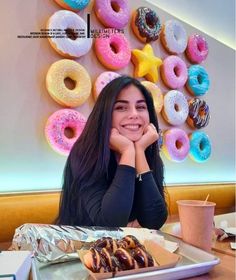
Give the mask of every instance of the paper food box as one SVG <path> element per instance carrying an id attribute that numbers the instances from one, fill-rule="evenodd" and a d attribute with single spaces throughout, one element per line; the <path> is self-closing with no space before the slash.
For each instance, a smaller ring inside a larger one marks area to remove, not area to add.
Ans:
<path id="1" fill-rule="evenodd" d="M 31 267 L 31 252 L 27 251 L 2 251 L 0 254 L 0 279 L 9 280 L 28 280 Z"/>
<path id="2" fill-rule="evenodd" d="M 97 280 L 110 278 L 115 277 L 130 275 L 140 273 L 153 271 L 168 268 L 174 267 L 179 262 L 181 258 L 178 254 L 172 253 L 168 251 L 155 242 L 151 240 L 145 240 L 142 244 L 145 248 L 148 253 L 153 257 L 154 261 L 154 266 L 147 267 L 143 268 L 136 268 L 127 270 L 108 272 L 94 272 L 85 265 L 86 254 L 90 251 L 88 250 L 79 250 L 78 253 L 81 261 L 85 266 L 89 273 L 93 278 Z"/>

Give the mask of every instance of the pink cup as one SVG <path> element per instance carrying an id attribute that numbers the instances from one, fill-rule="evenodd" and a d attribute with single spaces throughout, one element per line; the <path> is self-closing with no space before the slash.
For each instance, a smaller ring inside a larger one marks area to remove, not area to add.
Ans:
<path id="1" fill-rule="evenodd" d="M 185 242 L 193 245 L 207 251 L 211 251 L 212 242 L 213 226 L 215 203 L 211 202 L 196 200 L 177 200 L 181 228 L 181 232 L 182 238 Z"/>

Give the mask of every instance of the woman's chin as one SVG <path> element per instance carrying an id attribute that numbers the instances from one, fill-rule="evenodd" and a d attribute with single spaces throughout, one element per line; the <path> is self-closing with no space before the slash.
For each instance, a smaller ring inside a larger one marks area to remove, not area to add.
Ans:
<path id="1" fill-rule="evenodd" d="M 139 140 L 140 138 L 141 140 L 142 134 L 141 135 L 139 134 L 135 134 L 137 135 L 133 134 L 135 135 L 130 134 L 126 136 L 127 138 L 133 142 L 135 142 Z"/>

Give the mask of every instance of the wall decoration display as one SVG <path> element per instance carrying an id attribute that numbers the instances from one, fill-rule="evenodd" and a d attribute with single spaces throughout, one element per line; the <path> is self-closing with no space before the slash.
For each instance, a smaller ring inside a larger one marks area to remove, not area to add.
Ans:
<path id="1" fill-rule="evenodd" d="M 183 130 L 179 128 L 172 128 L 167 130 L 164 132 L 164 136 L 163 143 L 164 141 L 163 147 L 163 151 L 167 158 L 172 161 L 179 162 L 185 160 L 188 155 L 190 147 L 189 139 L 187 133 Z"/>
<path id="2" fill-rule="evenodd" d="M 208 125 L 210 118 L 210 111 L 209 107 L 204 100 L 197 98 L 193 98 L 189 100 L 189 113 L 187 119 L 187 123 L 194 129 L 200 129 L 205 127 Z"/>
<path id="3" fill-rule="evenodd" d="M 161 73 L 162 79 L 166 86 L 172 89 L 176 89 L 180 88 L 184 86 L 187 80 L 188 76 L 187 67 L 185 63 L 180 57 L 173 55 L 172 55 L 165 58 L 161 67 Z"/>
<path id="4" fill-rule="evenodd" d="M 206 40 L 203 36 L 196 34 L 192 34 L 194 35 L 189 36 L 188 42 L 186 50 L 186 54 L 191 63 L 195 63 L 199 64 L 203 62 L 207 57 L 208 53 L 208 45 Z"/>
<path id="5" fill-rule="evenodd" d="M 133 49 L 132 52 L 132 61 L 135 67 L 134 73 L 134 77 L 139 78 L 144 77 L 148 80 L 155 83 L 158 81 L 158 70 L 162 63 L 162 60 L 154 54 L 152 46 L 150 44 L 146 44 L 142 50 L 137 49 Z"/>
<path id="6" fill-rule="evenodd" d="M 66 9 L 74 11 L 78 11 L 77 12 L 83 9 L 88 5 L 89 1 L 90 0 L 55 0 L 55 2 L 63 8 Z"/>
<path id="7" fill-rule="evenodd" d="M 188 78 L 186 86 L 190 93 L 194 96 L 201 96 L 207 93 L 209 89 L 210 85 L 209 77 L 207 72 L 203 66 L 199 65 L 193 65 L 188 68 Z"/>
<path id="8" fill-rule="evenodd" d="M 118 0 L 114 1 L 108 0 L 96 0 L 94 3 L 94 11 L 99 21 L 106 27 L 115 28 L 120 29 L 118 28 L 123 28 L 127 25 L 129 20 L 130 10 L 127 0 Z"/>
<path id="9" fill-rule="evenodd" d="M 120 76 L 120 74 L 116 72 L 110 71 L 104 71 L 97 77 L 94 83 L 93 90 L 93 95 L 95 100 L 95 102 L 103 88 L 110 82 L 114 79 Z"/>
<path id="10" fill-rule="evenodd" d="M 92 38 L 77 38 L 77 31 L 82 30 L 86 35 L 87 25 L 84 19 L 77 14 L 73 12 L 65 10 L 61 10 L 54 13 L 49 19 L 47 24 L 47 28 L 53 35 L 48 37 L 50 43 L 53 48 L 61 55 L 68 58 L 77 58 L 82 56 L 88 53 L 91 48 L 92 44 Z"/>
<path id="11" fill-rule="evenodd" d="M 177 90 L 172 90 L 168 92 L 167 92 L 164 97 L 164 106 L 162 110 L 162 115 L 165 120 L 171 125 L 176 126 L 183 124 L 186 120 L 188 116 L 189 110 L 188 106 L 188 102 L 186 98 L 183 93 Z"/>
<path id="12" fill-rule="evenodd" d="M 124 35 L 125 34 L 119 33 L 114 33 L 113 29 L 104 29 L 97 39 L 96 37 L 94 44 L 96 55 L 98 59 L 107 69 L 116 70 L 117 70 L 121 69 L 125 67 L 129 64 L 131 57 L 131 50 L 129 42 Z"/>
<path id="13" fill-rule="evenodd" d="M 171 19 L 172 20 L 167 20 L 164 24 L 161 34 L 161 41 L 165 49 L 171 54 L 180 54 L 184 52 L 186 48 L 187 44 L 187 34 L 182 24 L 177 20 Z"/>
<path id="14" fill-rule="evenodd" d="M 48 142 L 52 149 L 62 155 L 68 156 L 69 153 L 73 145 L 80 135 L 85 125 L 86 121 L 85 117 L 77 111 L 72 109 L 62 109 L 53 113 L 48 119 L 45 128 L 45 135 Z M 65 135 L 65 131 L 67 128 L 69 136 Z"/>
<path id="15" fill-rule="evenodd" d="M 7 14 L 2 16 L 3 26 L 7 24 L 11 31 L 1 30 L 4 38 L 1 42 L 2 55 L 1 59 L 2 69 L 0 86 L 3 97 L 0 107 L 1 130 L 7 137 L 0 137 L 0 190 L 8 191 L 60 189 L 62 175 L 66 159 L 73 142 L 78 138 L 102 88 L 116 76 L 125 74 L 137 77 L 150 91 L 153 97 L 160 128 L 159 146 L 165 167 L 165 184 L 190 184 L 225 181 L 232 181 L 235 175 L 235 158 L 232 152 L 235 146 L 234 93 L 234 62 L 235 51 L 199 30 L 145 0 L 128 1 L 122 0 L 113 1 L 93 0 L 89 1 L 65 0 L 45 1 L 31 0 L 27 5 L 27 10 L 20 0 L 15 1 L 4 1 L 3 8 L 12 13 L 10 23 Z M 205 136 L 198 144 L 201 159 L 192 160 L 191 141 L 195 132 L 205 133 L 210 141 L 210 150 Z M 73 110 L 69 116 L 56 114 L 62 110 Z M 168 98 L 170 115 L 166 117 L 164 111 L 168 110 L 168 105 L 163 105 Z M 76 116 L 77 111 L 80 126 L 76 127 L 73 122 Z M 219 66 L 219 56 L 224 57 Z M 100 3 L 108 3 L 107 9 Z M 62 70 L 54 69 L 61 64 Z M 79 8 L 79 2 L 85 5 Z M 170 97 L 172 89 L 175 93 Z M 188 75 L 186 81 L 186 68 Z M 138 35 L 136 31 L 140 28 Z"/>
<path id="16" fill-rule="evenodd" d="M 161 23 L 159 18 L 157 14 L 154 10 L 147 7 L 139 7 L 137 10 L 133 11 L 131 23 L 131 26 L 134 33 L 139 40 L 144 43 L 148 43 L 152 41 L 156 41 L 159 37 L 159 36 L 161 29 Z"/>
<path id="17" fill-rule="evenodd" d="M 50 67 L 47 73 L 46 78 L 46 85 L 48 92 L 53 99 L 58 103 L 63 106 L 70 107 L 77 107 L 83 104 L 89 98 L 91 91 L 92 85 L 91 81 L 90 76 L 84 66 L 75 61 L 67 59 L 62 59 L 53 63 Z M 65 83 L 66 78 L 71 80 L 71 88 L 68 88 Z"/>
<path id="18" fill-rule="evenodd" d="M 190 149 L 189 154 L 192 159 L 197 162 L 202 162 L 207 161 L 211 154 L 211 143 L 208 135 L 201 131 L 195 131 L 189 136 L 190 142 Z"/>

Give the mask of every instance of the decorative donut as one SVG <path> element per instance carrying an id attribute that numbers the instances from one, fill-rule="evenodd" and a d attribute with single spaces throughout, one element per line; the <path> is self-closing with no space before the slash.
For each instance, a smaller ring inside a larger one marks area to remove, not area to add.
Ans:
<path id="1" fill-rule="evenodd" d="M 180 22 L 176 20 L 170 20 L 166 21 L 162 29 L 160 37 L 162 43 L 164 47 L 169 53 L 174 54 L 179 54 L 184 52 L 186 48 L 187 44 L 187 34 L 184 28 Z"/>
<path id="2" fill-rule="evenodd" d="M 52 15 L 49 19 L 47 26 L 48 30 L 57 30 L 61 31 L 60 36 L 53 36 L 48 38 L 51 45 L 59 54 L 65 57 L 70 58 L 75 58 L 80 57 L 86 54 L 91 49 L 92 43 L 92 39 L 86 37 L 86 35 L 82 36 L 78 36 L 78 30 L 84 30 L 85 34 L 87 34 L 87 24 L 80 16 L 73 12 L 65 10 L 59 10 Z"/>
<path id="3" fill-rule="evenodd" d="M 95 13 L 100 22 L 106 27 L 115 28 L 120 29 L 118 28 L 122 28 L 126 26 L 129 20 L 130 11 L 128 5 L 128 1 L 126 0 L 116 0 L 114 1 L 110 0 L 96 0 L 94 10 L 95 8 Z"/>
<path id="4" fill-rule="evenodd" d="M 75 11 L 79 11 L 83 9 L 88 5 L 89 1 L 90 0 L 55 0 L 55 2 L 63 8 L 69 10 Z"/>
<path id="5" fill-rule="evenodd" d="M 78 139 L 84 128 L 86 121 L 85 117 L 80 113 L 75 110 L 71 109 L 61 109 L 52 114 L 48 119 L 46 124 L 45 131 L 45 135 L 48 142 L 52 149 L 62 155 L 67 156 L 76 140 Z M 65 135 L 66 128 L 72 135 L 72 138 Z"/>
<path id="6" fill-rule="evenodd" d="M 121 33 L 114 33 L 113 34 L 112 29 L 105 29 L 103 34 L 107 34 L 110 36 L 103 38 L 104 37 L 96 38 L 95 41 L 95 49 L 96 55 L 99 60 L 103 65 L 109 69 L 113 70 L 117 70 L 123 68 L 128 65 L 129 62 L 131 58 L 131 51 L 129 43 L 125 36 Z"/>
<path id="7" fill-rule="evenodd" d="M 154 54 L 152 46 L 150 44 L 146 44 L 142 50 L 137 49 L 133 49 L 132 52 L 132 61 L 135 67 L 134 72 L 134 76 L 137 77 L 144 77 L 148 80 L 155 83 L 158 81 L 158 70 L 162 63 L 162 60 L 156 56 Z"/>
<path id="8" fill-rule="evenodd" d="M 188 58 L 192 63 L 196 63 L 199 64 L 205 60 L 207 58 L 208 54 L 208 45 L 206 40 L 203 36 L 194 34 L 196 35 L 191 35 L 188 40 L 188 42 L 186 50 L 186 54 Z"/>
<path id="9" fill-rule="evenodd" d="M 211 153 L 211 143 L 209 138 L 204 132 L 196 131 L 189 136 L 190 142 L 190 148 L 189 155 L 194 161 L 199 162 L 203 162 L 207 160 L 210 157 Z"/>
<path id="10" fill-rule="evenodd" d="M 196 96 L 200 96 L 205 94 L 209 89 L 210 83 L 208 74 L 203 66 L 199 65 L 193 65 L 189 67 L 188 72 L 188 79 L 186 85 L 187 88 L 192 95 Z"/>
<path id="11" fill-rule="evenodd" d="M 157 113 L 160 113 L 162 109 L 163 105 L 163 96 L 161 91 L 159 87 L 155 84 L 151 82 L 147 81 L 142 81 L 141 83 L 149 90 L 152 96 L 154 104 L 155 109 Z"/>
<path id="12" fill-rule="evenodd" d="M 156 40 L 160 37 L 159 36 L 161 29 L 161 25 L 160 20 L 155 11 L 147 7 L 140 7 L 135 11 L 133 12 L 132 16 L 131 25 L 134 33 L 137 37 L 138 39 L 144 43 L 148 43 Z"/>
<path id="13" fill-rule="evenodd" d="M 169 88 L 173 89 L 177 89 L 182 87 L 186 83 L 188 76 L 188 72 L 187 67 L 185 63 L 180 57 L 173 55 L 172 55 L 165 58 L 161 67 L 161 75 L 164 82 Z"/>
<path id="14" fill-rule="evenodd" d="M 63 106 L 76 107 L 82 105 L 88 98 L 91 92 L 91 80 L 89 75 L 85 68 L 77 62 L 72 60 L 66 59 L 62 59 L 52 64 L 49 69 L 46 76 L 46 86 L 49 93 L 52 98 L 58 103 Z M 65 83 L 66 79 L 72 80 L 75 86 L 72 90 L 68 88 Z"/>
<path id="15" fill-rule="evenodd" d="M 195 129 L 199 129 L 207 126 L 209 122 L 210 116 L 210 112 L 209 107 L 204 100 L 202 100 L 198 98 L 192 98 L 189 102 L 189 112 L 187 120 L 187 122 L 191 127 Z"/>
<path id="16" fill-rule="evenodd" d="M 120 76 L 121 75 L 115 72 L 110 71 L 106 71 L 102 73 L 96 78 L 93 89 L 93 95 L 95 100 L 97 99 L 100 93 L 105 86 L 114 79 Z"/>
<path id="17" fill-rule="evenodd" d="M 183 124 L 186 120 L 188 116 L 189 110 L 188 106 L 188 102 L 186 98 L 182 92 L 176 90 L 172 90 L 165 94 L 164 99 L 164 106 L 162 110 L 162 115 L 163 117 L 169 124 L 177 126 Z"/>
<path id="18" fill-rule="evenodd" d="M 168 130 L 164 133 L 164 140 L 163 151 L 167 158 L 170 160 L 180 162 L 178 161 L 183 161 L 187 156 L 189 152 L 190 146 L 189 140 L 188 136 L 184 130 L 177 128 L 173 128 Z"/>

